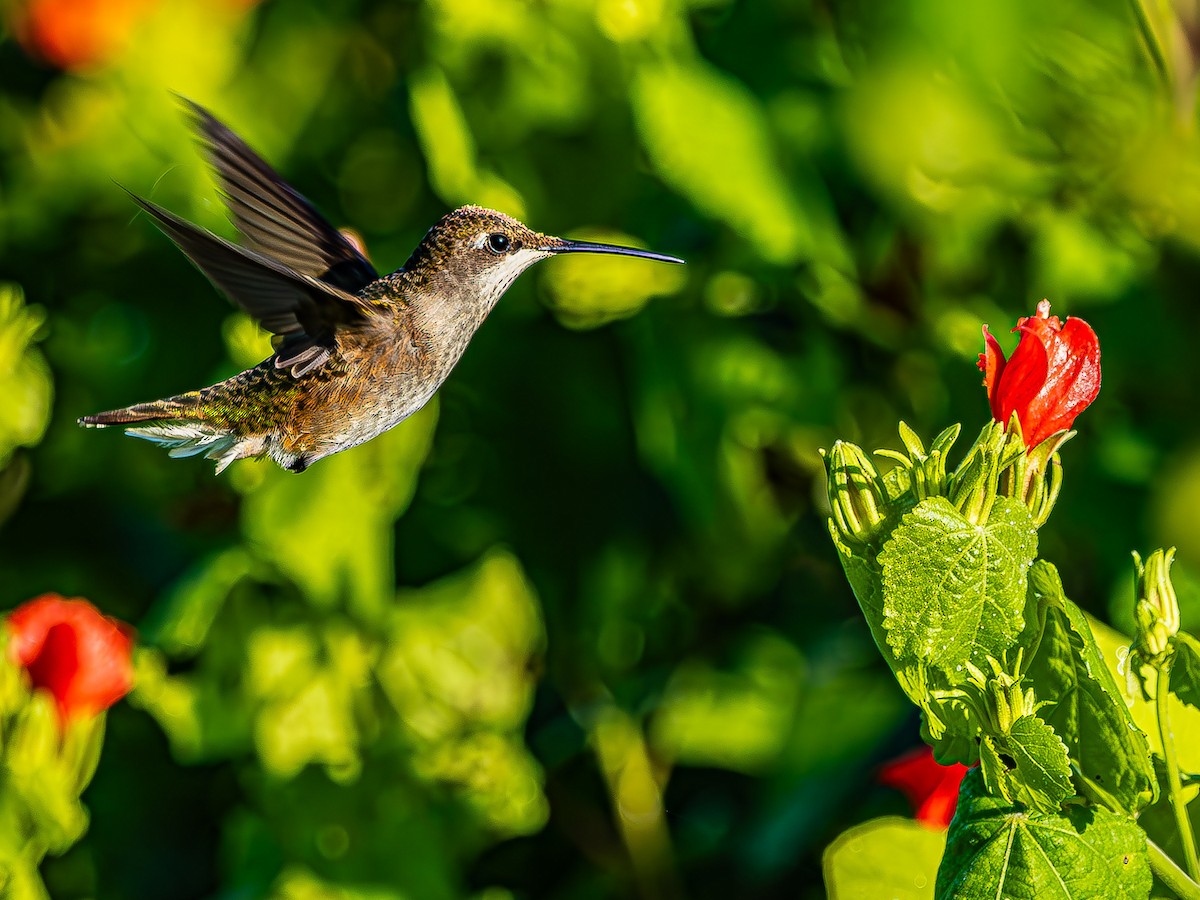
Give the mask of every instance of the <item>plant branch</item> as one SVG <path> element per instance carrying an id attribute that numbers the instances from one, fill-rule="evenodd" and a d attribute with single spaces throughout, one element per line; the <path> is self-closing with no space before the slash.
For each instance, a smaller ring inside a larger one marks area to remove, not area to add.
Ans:
<path id="1" fill-rule="evenodd" d="M 1182 793 L 1179 768 L 1172 734 L 1169 725 L 1168 710 L 1170 662 L 1166 661 L 1158 670 L 1156 689 L 1156 704 L 1158 723 L 1168 775 L 1168 788 L 1171 804 L 1174 810 L 1189 875 L 1193 882 L 1200 880 L 1200 869 L 1194 836 Z"/>

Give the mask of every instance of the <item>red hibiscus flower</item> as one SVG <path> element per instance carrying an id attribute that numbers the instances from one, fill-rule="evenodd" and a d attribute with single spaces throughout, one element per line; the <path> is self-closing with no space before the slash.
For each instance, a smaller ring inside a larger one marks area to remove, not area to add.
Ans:
<path id="1" fill-rule="evenodd" d="M 1070 428 L 1074 420 L 1097 396 L 1101 382 L 1099 341 L 1092 328 L 1083 320 L 1069 316 L 1065 324 L 1049 313 L 1050 303 L 1044 299 L 1038 304 L 1036 316 L 1020 318 L 1014 330 L 1020 332 L 1020 341 L 1011 358 L 1007 360 L 995 339 L 984 325 L 985 351 L 979 358 L 979 367 L 984 373 L 989 401 L 994 419 L 1007 425 L 1015 411 L 1019 420 L 1027 449 L 1032 449 L 1053 434 Z"/>
<path id="2" fill-rule="evenodd" d="M 964 764 L 942 766 L 935 761 L 929 746 L 922 746 L 884 765 L 880 770 L 879 779 L 881 783 L 901 790 L 912 803 L 917 821 L 939 829 L 947 828 L 955 812 L 960 784 L 968 769 Z"/>
<path id="3" fill-rule="evenodd" d="M 64 724 L 76 718 L 94 715 L 110 707 L 130 690 L 133 681 L 131 631 L 126 625 L 103 615 L 85 599 L 66 599 L 54 594 L 47 594 L 22 605 L 7 616 L 9 658 L 27 670 L 33 688 L 46 690 L 53 696 Z"/>

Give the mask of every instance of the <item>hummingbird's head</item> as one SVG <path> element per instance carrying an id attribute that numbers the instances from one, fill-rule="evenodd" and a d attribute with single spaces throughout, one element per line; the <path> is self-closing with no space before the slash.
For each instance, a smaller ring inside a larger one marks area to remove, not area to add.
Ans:
<path id="1" fill-rule="evenodd" d="M 499 212 L 475 206 L 466 206 L 449 213 L 432 227 L 403 269 L 417 277 L 436 277 L 443 279 L 482 302 L 490 309 L 516 278 L 533 263 L 552 255 L 571 252 L 587 252 L 625 255 L 681 264 L 680 259 L 627 247 L 564 239 L 535 232 L 514 218 Z"/>

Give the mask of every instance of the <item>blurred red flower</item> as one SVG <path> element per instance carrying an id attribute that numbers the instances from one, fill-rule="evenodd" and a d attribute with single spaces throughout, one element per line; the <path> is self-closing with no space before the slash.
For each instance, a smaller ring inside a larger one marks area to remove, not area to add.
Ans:
<path id="1" fill-rule="evenodd" d="M 7 4 L 1 4 L 10 28 L 27 52 L 63 70 L 72 71 L 103 65 L 114 60 L 137 36 L 139 28 L 159 8 L 160 0 L 14 0 Z M 236 18 L 256 4 L 259 0 L 216 0 L 212 10 L 218 14 L 226 12 Z"/>
<path id="2" fill-rule="evenodd" d="M 934 760 L 931 748 L 923 746 L 886 764 L 880 769 L 879 782 L 898 789 L 906 795 L 914 807 L 916 820 L 940 829 L 947 828 L 955 812 L 960 784 L 968 769 L 964 764 L 942 766 Z"/>
<path id="3" fill-rule="evenodd" d="M 984 325 L 985 352 L 980 354 L 978 366 L 984 372 L 989 401 L 994 419 L 1006 425 L 1016 411 L 1027 448 L 1032 449 L 1056 432 L 1070 428 L 1076 416 L 1094 400 L 1100 390 L 1101 376 L 1099 342 L 1091 326 L 1079 318 L 1069 317 L 1065 324 L 1049 313 L 1050 303 L 1045 299 L 1038 304 L 1036 316 L 1020 318 L 1014 331 L 1020 331 L 1020 341 L 1011 359 L 1007 360 L 995 339 Z"/>
<path id="4" fill-rule="evenodd" d="M 128 693 L 133 681 L 131 628 L 103 614 L 84 599 L 66 599 L 54 594 L 47 594 L 21 605 L 7 616 L 9 658 L 26 669 L 33 689 L 44 689 L 54 696 L 63 724 L 77 717 L 90 716 L 108 708 Z"/>
<path id="5" fill-rule="evenodd" d="M 12 6 L 9 17 L 12 28 L 26 50 L 64 70 L 74 70 L 104 63 L 119 52 L 137 26 L 157 5 L 158 0 L 27 0 Z"/>

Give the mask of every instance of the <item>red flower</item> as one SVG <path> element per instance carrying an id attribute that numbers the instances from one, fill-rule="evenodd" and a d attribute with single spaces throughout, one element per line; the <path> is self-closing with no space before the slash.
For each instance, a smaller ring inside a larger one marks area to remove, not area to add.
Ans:
<path id="1" fill-rule="evenodd" d="M 11 0 L 0 5 L 10 29 L 27 52 L 63 70 L 72 71 L 102 66 L 115 60 L 137 37 L 142 24 L 157 12 L 161 0 Z M 210 12 L 236 18 L 259 0 L 225 0 L 210 5 Z"/>
<path id="2" fill-rule="evenodd" d="M 27 670 L 33 688 L 47 690 L 54 696 L 63 724 L 75 718 L 94 715 L 114 704 L 130 690 L 133 681 L 131 631 L 126 625 L 103 615 L 85 599 L 68 600 L 54 594 L 46 594 L 19 607 L 7 616 L 9 658 Z"/>
<path id="3" fill-rule="evenodd" d="M 130 39 L 138 24 L 153 11 L 158 0 L 26 0 L 22 3 L 9 5 L 10 26 L 26 50 L 64 70 L 75 70 L 102 64 L 113 58 Z"/>
<path id="4" fill-rule="evenodd" d="M 1014 330 L 1021 332 L 1020 341 L 1010 360 L 1006 360 L 997 342 L 984 325 L 985 351 L 979 358 L 979 367 L 984 372 L 989 401 L 994 419 L 1007 425 L 1013 413 L 1017 413 L 1027 448 L 1032 449 L 1056 432 L 1070 428 L 1076 416 L 1094 400 L 1100 389 L 1101 377 L 1099 344 L 1095 332 L 1085 321 L 1070 316 L 1064 324 L 1049 314 L 1050 304 L 1045 299 L 1038 304 L 1036 316 L 1020 318 Z"/>
<path id="5" fill-rule="evenodd" d="M 936 828 L 943 829 L 947 828 L 955 812 L 960 784 L 968 769 L 966 765 L 958 764 L 943 766 L 935 762 L 931 749 L 926 745 L 904 755 L 884 765 L 880 770 L 879 779 L 881 783 L 901 790 L 909 799 L 915 810 L 915 819 Z"/>

